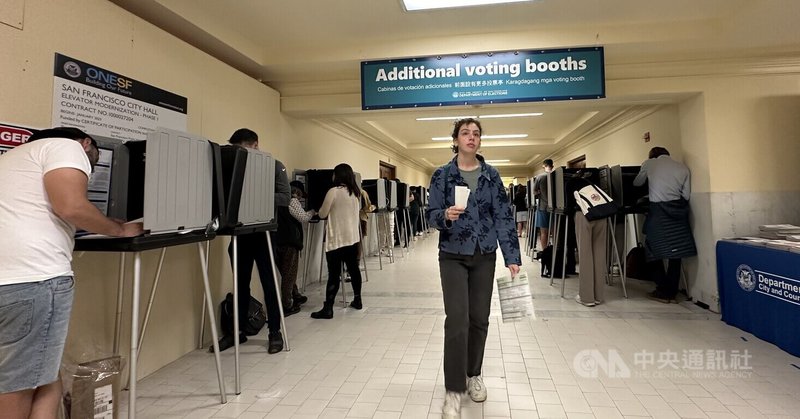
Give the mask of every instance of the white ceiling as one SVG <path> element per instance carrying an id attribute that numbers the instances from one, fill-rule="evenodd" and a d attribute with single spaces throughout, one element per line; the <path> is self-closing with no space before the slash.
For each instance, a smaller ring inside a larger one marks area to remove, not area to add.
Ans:
<path id="1" fill-rule="evenodd" d="M 399 0 L 111 0 L 121 6 L 280 91 L 283 111 L 292 117 L 313 119 L 336 129 L 355 132 L 431 170 L 451 157 L 448 142 L 430 140 L 450 133 L 450 121 L 415 121 L 416 117 L 542 112 L 542 117 L 484 120 L 484 134 L 529 134 L 525 140 L 483 140 L 483 153 L 490 159 L 508 159 L 511 163 L 498 165 L 503 176 L 526 176 L 539 168 L 541 160 L 556 151 L 570 140 L 627 110 L 681 101 L 686 95 L 667 95 L 582 101 L 382 111 L 360 111 L 359 61 L 391 58 L 476 52 L 600 45 L 605 47 L 607 78 L 615 78 L 614 66 L 718 58 L 731 58 L 800 51 L 800 25 L 795 24 L 800 12 L 800 0 L 541 0 L 497 6 L 415 12 L 405 12 Z"/>

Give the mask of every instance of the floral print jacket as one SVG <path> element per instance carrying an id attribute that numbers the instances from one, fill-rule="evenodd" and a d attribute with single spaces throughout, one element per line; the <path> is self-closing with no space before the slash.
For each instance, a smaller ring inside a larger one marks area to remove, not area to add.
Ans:
<path id="1" fill-rule="evenodd" d="M 426 213 L 428 221 L 440 231 L 439 242 L 439 249 L 444 252 L 463 255 L 473 255 L 478 248 L 483 254 L 496 252 L 499 242 L 506 266 L 513 264 L 521 265 L 520 248 L 510 202 L 499 174 L 497 170 L 484 162 L 483 156 L 477 155 L 481 168 L 476 191 L 470 191 L 466 210 L 457 221 L 446 220 L 444 216 L 446 209 L 455 204 L 455 189 L 457 185 L 466 186 L 457 165 L 456 158 L 436 170 L 432 176 L 429 191 L 429 208 Z"/>

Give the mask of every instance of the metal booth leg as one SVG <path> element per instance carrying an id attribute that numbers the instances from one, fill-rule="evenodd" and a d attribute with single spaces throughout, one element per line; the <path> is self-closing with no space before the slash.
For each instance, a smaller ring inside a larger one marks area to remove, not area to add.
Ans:
<path id="1" fill-rule="evenodd" d="M 280 314 L 280 320 L 284 343 L 284 348 L 287 352 L 291 350 L 289 343 L 288 334 L 286 329 L 284 311 L 282 304 L 280 293 L 281 287 L 279 281 L 279 276 L 276 265 L 270 234 L 267 232 L 266 234 L 271 263 L 271 266 L 273 274 L 273 279 L 275 284 L 277 301 Z"/>
<path id="2" fill-rule="evenodd" d="M 609 218 L 608 221 L 608 228 L 610 229 L 610 233 L 612 244 L 612 249 L 618 266 L 622 266 L 615 236 L 615 227 L 616 223 Z M 626 287 L 626 279 L 623 273 L 621 279 L 624 298 L 628 298 Z"/>
<path id="3" fill-rule="evenodd" d="M 360 251 L 360 258 L 363 263 L 364 269 L 365 278 L 365 282 L 369 282 L 367 265 L 366 258 L 366 247 L 367 243 L 366 242 L 364 233 L 361 229 L 361 224 L 359 221 Z"/>
<path id="4" fill-rule="evenodd" d="M 550 286 L 553 286 L 555 277 L 554 272 L 557 249 L 559 242 L 560 216 L 560 214 L 554 214 L 553 219 L 554 217 L 555 225 L 551 224 L 552 235 L 553 239 L 552 249 L 551 264 L 550 263 L 551 268 L 549 273 L 550 275 Z"/>
<path id="5" fill-rule="evenodd" d="M 345 270 L 345 264 L 341 262 L 340 269 L 340 282 L 342 293 L 342 300 L 343 308 L 346 308 L 348 303 L 346 296 L 346 291 L 345 272 L 349 273 L 350 272 Z M 351 280 L 352 282 L 352 277 Z"/>
<path id="6" fill-rule="evenodd" d="M 235 381 L 235 394 L 237 395 L 241 394 L 240 365 L 240 348 L 239 340 L 240 330 L 238 286 L 238 236 L 233 235 L 231 240 L 233 244 L 233 308 L 234 330 L 234 334 L 233 338 L 234 342 L 234 359 Z"/>
<path id="7" fill-rule="evenodd" d="M 202 243 L 198 243 L 198 248 L 203 276 L 204 292 L 207 311 L 211 328 L 213 346 L 220 393 L 221 403 L 226 405 L 227 399 L 221 364 L 218 340 L 218 335 L 213 308 L 208 272 L 208 253 L 204 252 Z M 238 341 L 238 335 L 234 338 Z"/>
<path id="8" fill-rule="evenodd" d="M 565 291 L 566 275 L 565 271 L 568 248 L 568 234 L 570 217 L 566 213 L 564 216 L 565 222 L 565 226 L 563 238 L 564 242 L 563 248 L 562 267 L 562 278 L 561 297 L 564 298 Z"/>
<path id="9" fill-rule="evenodd" d="M 114 355 L 120 355 L 119 347 L 121 336 L 121 331 L 122 313 L 124 285 L 125 261 L 126 253 L 120 253 L 118 286 L 117 295 L 116 307 L 115 330 L 113 345 L 113 351 Z"/>
<path id="10" fill-rule="evenodd" d="M 201 303 L 201 314 L 199 336 L 197 349 L 203 349 L 204 339 L 205 321 L 206 311 L 205 298 L 205 294 Z M 205 254 L 205 260 L 206 268 L 208 265 L 208 260 L 210 252 L 210 241 L 206 241 Z"/>
<path id="11" fill-rule="evenodd" d="M 131 311 L 131 339 L 129 359 L 130 364 L 129 369 L 129 381 L 128 385 L 129 393 L 128 418 L 133 419 L 136 415 L 136 393 L 137 371 L 137 362 L 138 342 L 136 338 L 138 335 L 138 326 L 141 272 L 141 252 L 134 252 L 134 267 L 131 302 L 132 302 Z"/>
<path id="12" fill-rule="evenodd" d="M 167 248 L 165 246 L 161 251 L 156 273 L 149 297 L 144 319 L 138 338 L 137 360 L 138 359 L 141 349 L 146 329 L 148 324 L 154 298 L 156 293 Z"/>

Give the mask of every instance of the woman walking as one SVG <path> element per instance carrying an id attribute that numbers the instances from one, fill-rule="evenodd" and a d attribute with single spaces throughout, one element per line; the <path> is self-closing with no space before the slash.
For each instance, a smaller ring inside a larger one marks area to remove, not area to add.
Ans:
<path id="1" fill-rule="evenodd" d="M 439 229 L 439 264 L 445 311 L 444 367 L 446 394 L 441 417 L 448 419 L 460 418 L 461 395 L 466 391 L 474 402 L 484 402 L 488 396 L 481 374 L 482 364 L 488 327 L 498 241 L 506 264 L 513 278 L 519 271 L 521 262 L 518 238 L 510 203 L 497 170 L 485 162 L 483 157 L 477 154 L 480 147 L 482 129 L 479 121 L 471 118 L 456 121 L 452 134 L 454 159 L 436 170 L 431 178 L 428 218 L 429 223 Z M 470 191 L 466 206 L 456 206 L 455 189 L 464 186 L 468 187 Z"/>

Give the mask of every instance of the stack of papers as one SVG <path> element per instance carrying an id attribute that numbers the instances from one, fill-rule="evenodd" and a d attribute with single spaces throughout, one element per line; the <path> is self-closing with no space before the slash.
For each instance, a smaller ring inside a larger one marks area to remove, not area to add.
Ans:
<path id="1" fill-rule="evenodd" d="M 785 239 L 786 236 L 791 235 L 800 235 L 800 226 L 796 226 L 791 224 L 777 224 L 775 225 L 765 225 L 759 226 L 759 236 L 763 238 L 770 239 Z"/>
<path id="2" fill-rule="evenodd" d="M 526 272 L 520 272 L 517 276 L 512 279 L 509 275 L 497 278 L 497 282 L 503 323 L 517 321 L 528 318 L 535 317 L 531 292 Z"/>
<path id="3" fill-rule="evenodd" d="M 747 244 L 766 247 L 776 249 L 788 251 L 796 253 L 800 253 L 800 235 L 785 236 L 796 238 L 792 240 L 786 239 L 767 239 L 760 237 L 742 237 L 731 239 L 732 240 L 746 242 Z"/>

